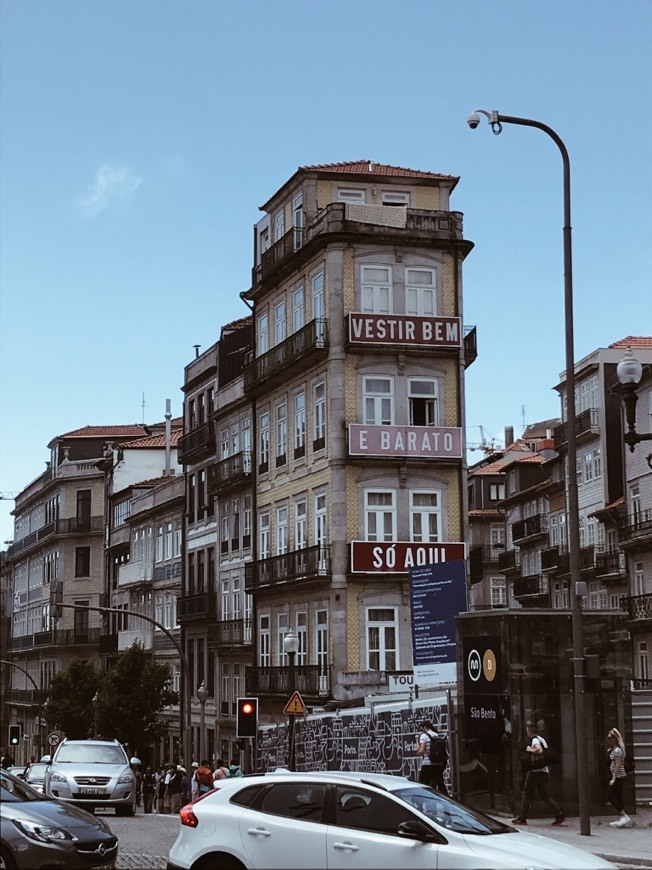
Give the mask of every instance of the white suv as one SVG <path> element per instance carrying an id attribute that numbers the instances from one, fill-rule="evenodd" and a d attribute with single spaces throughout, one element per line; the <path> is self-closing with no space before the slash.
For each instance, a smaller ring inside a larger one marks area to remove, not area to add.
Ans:
<path id="1" fill-rule="evenodd" d="M 273 868 L 372 870 L 391 868 L 455 870 L 459 868 L 561 868 L 565 870 L 616 868 L 598 856 L 546 837 L 504 824 L 462 805 L 436 791 L 402 777 L 368 773 L 328 772 L 310 773 L 279 771 L 272 773 L 216 781 L 216 789 L 180 809 L 181 829 L 169 855 L 167 870 L 207 870 L 210 866 L 238 870 Z"/>
<path id="2" fill-rule="evenodd" d="M 64 740 L 57 748 L 52 759 L 45 772 L 44 789 L 45 794 L 63 801 L 70 802 L 92 811 L 96 807 L 115 808 L 116 815 L 131 816 L 135 815 L 136 799 L 136 785 L 135 776 L 124 748 L 118 741 L 88 740 Z"/>

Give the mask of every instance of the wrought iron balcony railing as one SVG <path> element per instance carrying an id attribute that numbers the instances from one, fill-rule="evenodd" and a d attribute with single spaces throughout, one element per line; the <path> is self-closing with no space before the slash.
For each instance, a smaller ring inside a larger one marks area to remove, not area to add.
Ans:
<path id="1" fill-rule="evenodd" d="M 243 451 L 214 463 L 208 469 L 208 475 L 207 482 L 209 494 L 213 495 L 225 492 L 251 480 L 253 458 L 251 451 Z"/>
<path id="2" fill-rule="evenodd" d="M 499 554 L 498 559 L 498 569 L 504 573 L 519 572 L 520 574 L 520 550 L 516 549 L 509 550 L 506 550 Z"/>
<path id="3" fill-rule="evenodd" d="M 328 343 L 327 322 L 325 318 L 315 318 L 267 352 L 253 359 L 244 369 L 244 392 L 253 395 L 263 391 L 286 376 L 288 368 L 300 362 L 305 364 L 315 358 L 324 357 L 328 354 Z"/>
<path id="4" fill-rule="evenodd" d="M 542 571 L 557 571 L 559 566 L 560 556 L 560 549 L 558 546 L 554 546 L 541 550 L 541 567 Z"/>
<path id="5" fill-rule="evenodd" d="M 192 459 L 196 458 L 205 451 L 212 450 L 215 446 L 215 431 L 212 423 L 207 422 L 182 436 L 178 445 L 178 460 L 180 464 L 186 464 Z"/>
<path id="6" fill-rule="evenodd" d="M 514 541 L 530 539 L 543 535 L 547 535 L 548 531 L 548 516 L 545 514 L 538 514 L 522 519 L 512 524 L 512 538 Z"/>
<path id="7" fill-rule="evenodd" d="M 620 582 L 625 579 L 626 571 L 626 558 L 624 553 L 616 550 L 595 553 L 595 574 L 605 582 Z"/>
<path id="8" fill-rule="evenodd" d="M 233 619 L 219 621 L 210 625 L 207 638 L 208 646 L 213 648 L 238 647 L 251 645 L 252 641 L 252 619 Z"/>
<path id="9" fill-rule="evenodd" d="M 599 433 L 598 418 L 598 409 L 587 409 L 576 414 L 576 420 L 575 431 L 576 439 L 580 441 L 584 440 L 589 436 L 595 435 Z M 568 423 L 562 423 L 554 427 L 553 433 L 554 447 L 557 449 L 566 443 L 568 438 Z"/>
<path id="10" fill-rule="evenodd" d="M 245 565 L 245 587 L 246 591 L 299 581 L 307 581 L 319 578 L 328 578 L 330 574 L 330 561 L 328 548 L 316 545 L 252 562 Z"/>
<path id="11" fill-rule="evenodd" d="M 633 621 L 652 620 L 652 594 L 646 594 L 635 596 L 623 596 L 621 602 L 628 615 L 629 619 Z"/>
<path id="12" fill-rule="evenodd" d="M 216 618 L 216 597 L 214 593 L 206 592 L 182 596 L 177 599 L 177 615 L 179 623 L 212 619 Z"/>
<path id="13" fill-rule="evenodd" d="M 272 696 L 289 697 L 290 683 L 289 666 L 280 666 L 276 667 L 247 667 L 245 671 L 245 694 L 256 696 L 262 695 Z M 327 668 L 316 665 L 295 665 L 295 689 L 305 697 L 322 697 L 330 695 L 330 683 Z"/>
<path id="14" fill-rule="evenodd" d="M 12 544 L 7 551 L 7 558 L 10 558 L 42 544 L 52 537 L 76 534 L 97 534 L 102 532 L 104 528 L 104 517 L 99 516 L 64 518 L 55 520 L 32 532 Z"/>
<path id="15" fill-rule="evenodd" d="M 548 596 L 548 581 L 544 574 L 538 574 L 523 576 L 514 580 L 513 591 L 515 598 Z"/>
<path id="16" fill-rule="evenodd" d="M 619 539 L 621 543 L 626 544 L 633 542 L 639 543 L 648 540 L 652 539 L 652 509 L 647 509 L 628 515 L 626 519 L 619 528 Z"/>

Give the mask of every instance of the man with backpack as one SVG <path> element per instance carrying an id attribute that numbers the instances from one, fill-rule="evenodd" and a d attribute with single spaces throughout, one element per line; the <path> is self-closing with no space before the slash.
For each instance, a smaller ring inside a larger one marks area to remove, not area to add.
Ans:
<path id="1" fill-rule="evenodd" d="M 448 761 L 447 741 L 445 737 L 438 734 L 430 720 L 425 720 L 420 724 L 421 732 L 418 739 L 417 754 L 422 760 L 419 776 L 419 780 L 422 784 L 431 786 L 447 796 L 448 792 L 444 779 L 444 774 Z"/>
<path id="2" fill-rule="evenodd" d="M 513 825 L 526 826 L 528 812 L 531 804 L 538 796 L 554 813 L 553 826 L 560 826 L 566 822 L 567 818 L 554 798 L 548 793 L 549 771 L 548 764 L 553 762 L 547 742 L 543 737 L 538 734 L 537 727 L 534 722 L 528 722 L 526 727 L 527 743 L 524 749 L 522 765 L 524 772 L 524 781 L 522 794 L 521 807 L 519 813 L 512 821 Z"/>
<path id="3" fill-rule="evenodd" d="M 203 794 L 213 789 L 213 772 L 207 760 L 202 760 L 200 765 L 195 771 L 193 779 L 195 780 L 197 787 L 197 791 L 199 795 Z"/>

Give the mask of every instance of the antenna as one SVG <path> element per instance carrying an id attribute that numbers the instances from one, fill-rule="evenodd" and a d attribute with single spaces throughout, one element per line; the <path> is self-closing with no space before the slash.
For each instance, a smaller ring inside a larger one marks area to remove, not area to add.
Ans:
<path id="1" fill-rule="evenodd" d="M 145 399 L 145 394 L 143 391 L 142 396 L 141 403 L 142 417 L 141 421 L 144 426 L 145 420 L 145 408 L 147 405 L 147 403 Z"/>
<path id="2" fill-rule="evenodd" d="M 526 420 L 526 410 L 525 405 L 521 405 L 522 428 L 524 434 L 524 432 L 526 428 L 525 418 Z"/>

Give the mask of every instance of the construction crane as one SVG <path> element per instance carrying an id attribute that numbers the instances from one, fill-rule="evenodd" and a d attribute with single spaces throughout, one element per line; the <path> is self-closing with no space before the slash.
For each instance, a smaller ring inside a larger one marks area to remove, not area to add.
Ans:
<path id="1" fill-rule="evenodd" d="M 467 443 L 466 448 L 470 451 L 480 450 L 487 456 L 491 455 L 498 450 L 498 446 L 496 442 L 496 438 L 492 435 L 489 441 L 485 434 L 485 430 L 483 425 L 468 427 L 470 428 L 479 428 L 481 437 L 480 443 Z"/>

